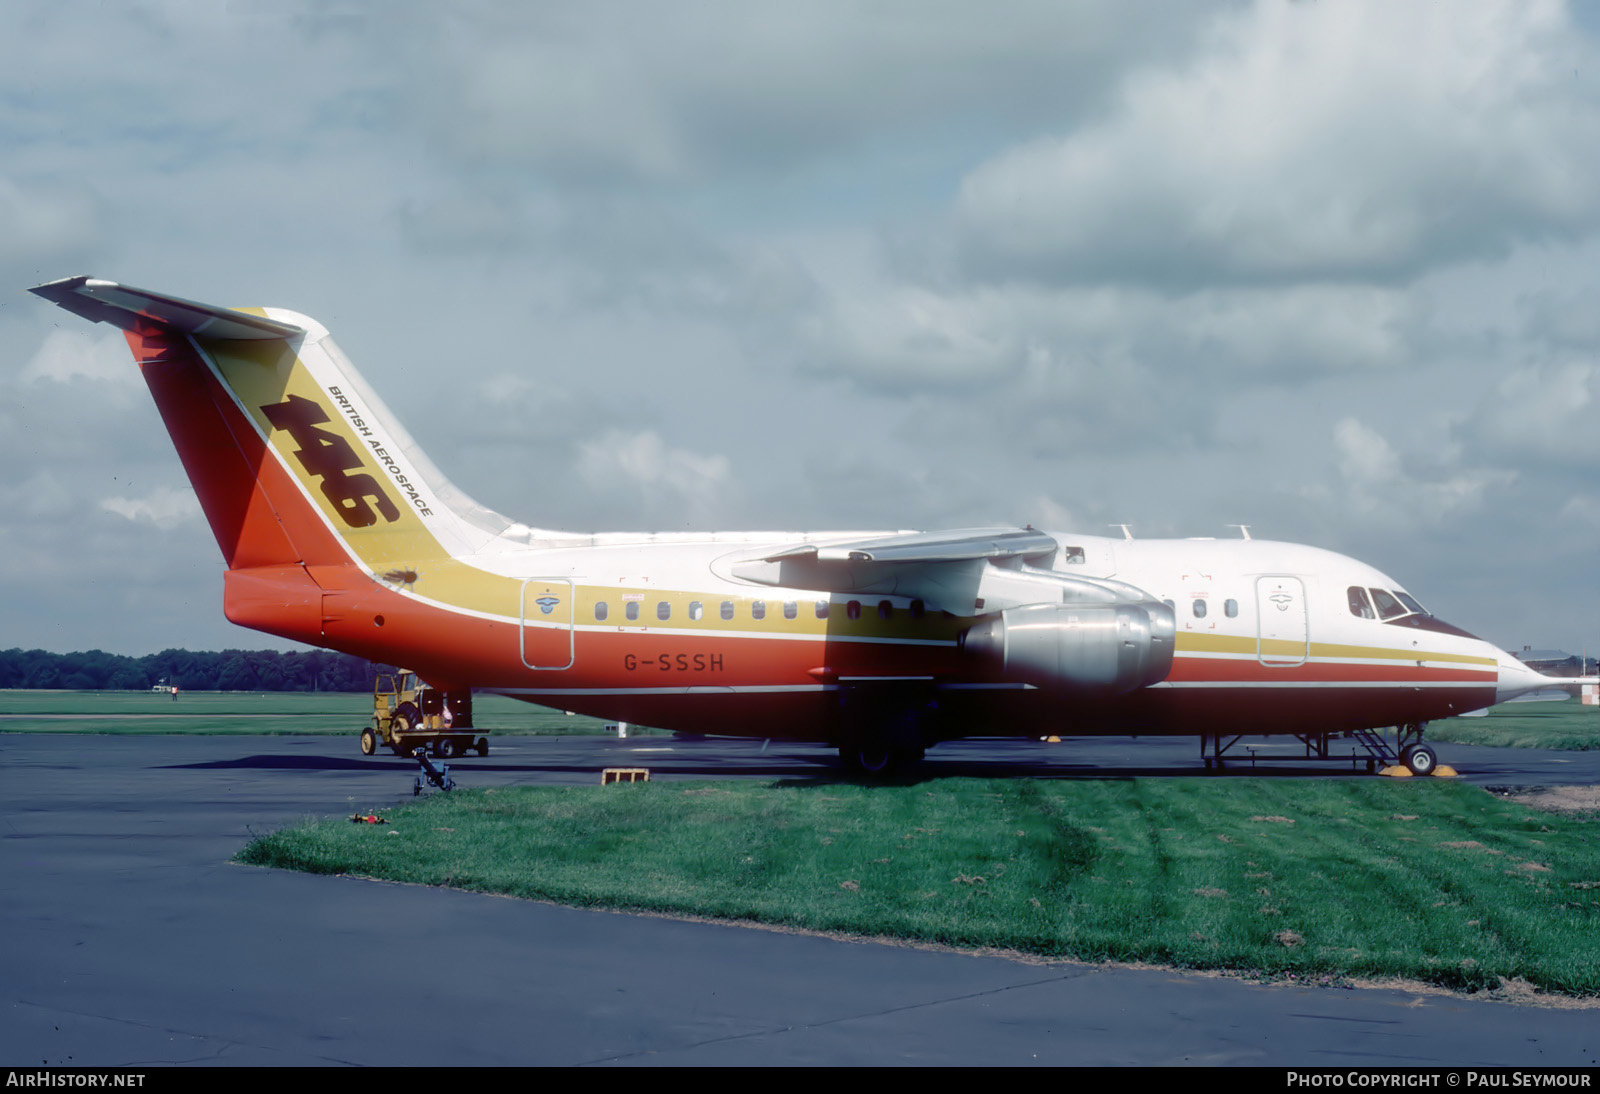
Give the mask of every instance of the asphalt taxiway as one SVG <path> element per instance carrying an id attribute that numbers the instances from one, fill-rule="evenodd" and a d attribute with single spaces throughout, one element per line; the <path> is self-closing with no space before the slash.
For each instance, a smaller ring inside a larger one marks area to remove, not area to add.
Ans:
<path id="1" fill-rule="evenodd" d="M 446 890 L 233 866 L 227 861 L 252 835 L 310 816 L 340 815 L 410 799 L 413 766 L 397 759 L 359 756 L 353 739 L 326 737 L 135 737 L 0 733 L 0 1063 L 141 1066 L 168 1064 L 941 1064 L 1594 1065 L 1600 1057 L 1600 1023 L 1594 1010 L 1552 1010 L 1393 990 L 1297 988 L 1151 970 L 1045 963 L 561 907 Z M 499 738 L 490 757 L 452 764 L 461 785 L 591 784 L 605 765 L 650 766 L 653 778 L 826 777 L 825 753 L 807 746 L 649 738 Z M 922 773 L 1091 777 L 1200 773 L 1195 741 L 1110 739 L 1060 743 L 962 741 L 934 750 Z M 1600 783 L 1600 755 L 1443 746 L 1440 757 L 1483 786 Z"/>

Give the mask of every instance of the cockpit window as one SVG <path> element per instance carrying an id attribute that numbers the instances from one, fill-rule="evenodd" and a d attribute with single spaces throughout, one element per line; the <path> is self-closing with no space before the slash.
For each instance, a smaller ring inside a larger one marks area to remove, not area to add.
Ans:
<path id="1" fill-rule="evenodd" d="M 1415 599 L 1408 594 L 1402 591 L 1396 590 L 1394 594 L 1404 606 L 1414 613 L 1426 615 L 1429 614 Z"/>
<path id="2" fill-rule="evenodd" d="M 1377 615 L 1370 602 L 1365 589 L 1357 586 L 1348 587 L 1347 593 L 1349 608 L 1352 615 L 1360 618 L 1371 619 L 1376 619 Z"/>
<path id="3" fill-rule="evenodd" d="M 1371 591 L 1374 604 L 1376 605 L 1380 618 L 1386 620 L 1407 614 L 1407 609 L 1388 592 L 1374 587 Z"/>

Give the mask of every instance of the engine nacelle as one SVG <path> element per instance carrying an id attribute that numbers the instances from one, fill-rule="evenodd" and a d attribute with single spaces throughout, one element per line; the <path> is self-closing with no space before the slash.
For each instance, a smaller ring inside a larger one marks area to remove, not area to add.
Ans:
<path id="1" fill-rule="evenodd" d="M 1156 683 L 1170 673 L 1174 651 L 1176 624 L 1174 611 L 1159 601 L 1089 605 L 1042 603 L 1007 609 L 972 626 L 962 637 L 961 648 L 968 657 L 976 658 L 1006 681 L 1024 682 L 1043 688 L 1089 695 L 1119 695 Z"/>

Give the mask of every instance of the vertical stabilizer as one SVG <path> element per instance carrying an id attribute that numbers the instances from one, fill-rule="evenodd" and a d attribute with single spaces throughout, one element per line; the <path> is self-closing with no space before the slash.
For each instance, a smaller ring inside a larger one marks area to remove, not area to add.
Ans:
<path id="1" fill-rule="evenodd" d="M 499 580 L 458 560 L 483 552 L 563 542 L 553 534 L 520 526 L 476 504 L 449 484 L 366 385 L 318 322 L 286 310 L 222 308 L 79 276 L 39 286 L 31 291 L 91 321 L 111 323 L 124 331 L 229 568 L 225 606 L 233 621 L 304 641 L 321 642 L 372 585 L 480 611 L 497 611 L 508 595 Z"/>

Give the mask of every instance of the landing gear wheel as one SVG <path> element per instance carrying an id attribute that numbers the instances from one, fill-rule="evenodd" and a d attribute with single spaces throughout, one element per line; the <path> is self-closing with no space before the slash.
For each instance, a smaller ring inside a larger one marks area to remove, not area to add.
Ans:
<path id="1" fill-rule="evenodd" d="M 1415 744 L 1407 747 L 1402 753 L 1401 758 L 1403 764 L 1410 769 L 1413 774 L 1419 776 L 1427 776 L 1433 773 L 1437 765 L 1437 757 L 1433 749 L 1425 744 Z"/>
<path id="2" fill-rule="evenodd" d="M 855 758 L 856 766 L 868 774 L 877 775 L 885 774 L 893 768 L 896 757 L 892 751 L 883 745 L 870 744 L 857 747 Z"/>
<path id="3" fill-rule="evenodd" d="M 484 758 L 488 756 L 489 752 L 489 744 L 486 738 L 478 738 L 476 745 L 476 752 L 480 758 Z"/>
<path id="4" fill-rule="evenodd" d="M 842 766 L 849 770 L 873 776 L 882 776 L 892 770 L 898 758 L 894 752 L 882 743 L 841 744 L 839 751 Z"/>
<path id="5" fill-rule="evenodd" d="M 369 727 L 362 731 L 360 737 L 360 747 L 363 754 L 367 756 L 371 756 L 375 754 L 377 746 L 377 738 L 375 732 Z"/>

